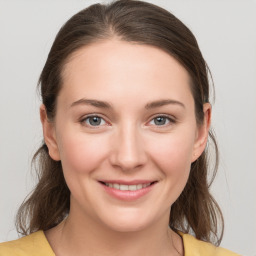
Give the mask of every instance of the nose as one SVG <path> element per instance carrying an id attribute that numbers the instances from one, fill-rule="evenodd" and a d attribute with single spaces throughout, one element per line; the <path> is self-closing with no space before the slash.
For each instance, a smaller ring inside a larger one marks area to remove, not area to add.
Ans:
<path id="1" fill-rule="evenodd" d="M 111 152 L 110 161 L 113 166 L 118 167 L 124 171 L 131 171 L 140 168 L 146 164 L 147 160 L 147 156 L 142 138 L 141 131 L 133 125 L 131 124 L 129 125 L 124 125 L 124 127 L 118 129 L 112 141 L 112 148 Z"/>

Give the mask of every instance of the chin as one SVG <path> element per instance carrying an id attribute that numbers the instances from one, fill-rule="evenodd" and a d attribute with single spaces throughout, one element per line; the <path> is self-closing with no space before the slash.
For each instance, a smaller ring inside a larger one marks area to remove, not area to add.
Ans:
<path id="1" fill-rule="evenodd" d="M 105 216 L 104 220 L 102 220 L 104 224 L 114 231 L 119 232 L 134 232 L 141 231 L 152 225 L 153 221 L 150 217 L 149 219 L 144 212 L 144 214 L 137 212 L 137 214 L 133 211 L 126 211 L 118 214 L 113 214 L 113 212 L 111 216 Z"/>
<path id="2" fill-rule="evenodd" d="M 117 221 L 114 223 L 110 223 L 109 222 L 108 227 L 114 231 L 119 232 L 123 232 L 121 233 L 128 232 L 136 232 L 144 230 L 147 226 L 147 224 L 145 223 L 138 223 L 138 221 L 136 222 L 131 222 L 126 220 L 121 222 Z"/>

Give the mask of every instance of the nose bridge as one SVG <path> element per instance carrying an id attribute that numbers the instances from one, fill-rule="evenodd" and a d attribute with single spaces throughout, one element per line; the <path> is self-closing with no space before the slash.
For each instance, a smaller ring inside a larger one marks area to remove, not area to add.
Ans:
<path id="1" fill-rule="evenodd" d="M 131 170 L 144 164 L 146 160 L 146 156 L 145 151 L 143 146 L 142 135 L 140 130 L 138 126 L 133 122 L 126 120 L 118 128 L 116 132 L 114 140 L 115 140 L 113 153 L 112 158 L 112 164 L 119 166 L 122 170 Z"/>

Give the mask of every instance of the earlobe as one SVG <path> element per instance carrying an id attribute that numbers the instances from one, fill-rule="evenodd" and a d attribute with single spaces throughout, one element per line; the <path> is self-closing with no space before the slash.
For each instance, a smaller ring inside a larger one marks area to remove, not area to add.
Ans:
<path id="1" fill-rule="evenodd" d="M 208 136 L 211 123 L 211 104 L 209 103 L 205 103 L 203 107 L 204 115 L 204 122 L 198 127 L 196 139 L 194 144 L 194 148 L 191 162 L 193 162 L 197 160 L 203 152 L 206 146 L 208 140 Z"/>
<path id="2" fill-rule="evenodd" d="M 48 120 L 46 109 L 44 104 L 43 103 L 40 107 L 40 117 L 42 125 L 43 131 L 44 139 L 49 151 L 49 154 L 50 156 L 53 160 L 58 161 L 60 160 L 60 157 L 57 143 L 55 130 L 54 123 Z"/>

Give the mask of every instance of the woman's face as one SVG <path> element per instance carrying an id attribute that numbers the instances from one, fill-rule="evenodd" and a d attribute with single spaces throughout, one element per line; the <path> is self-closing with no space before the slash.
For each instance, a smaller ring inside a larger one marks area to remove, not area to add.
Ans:
<path id="1" fill-rule="evenodd" d="M 193 96 L 190 89 L 190 79 L 186 70 L 172 57 L 160 49 L 151 46 L 137 45 L 116 40 L 110 40 L 93 44 L 79 50 L 70 58 L 63 71 L 63 86 L 57 99 L 57 109 L 54 125 L 43 120 L 45 137 L 52 159 L 61 160 L 64 174 L 67 184 L 71 192 L 71 208 L 70 215 L 85 216 L 89 221 L 97 223 L 118 231 L 133 231 L 142 229 L 160 221 L 168 221 L 171 206 L 180 195 L 188 179 L 191 164 L 204 150 L 208 130 L 204 126 L 198 127 L 196 122 Z M 43 117 L 43 105 L 40 111 Z"/>

